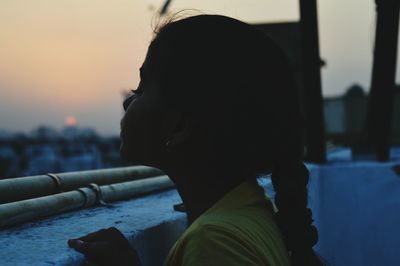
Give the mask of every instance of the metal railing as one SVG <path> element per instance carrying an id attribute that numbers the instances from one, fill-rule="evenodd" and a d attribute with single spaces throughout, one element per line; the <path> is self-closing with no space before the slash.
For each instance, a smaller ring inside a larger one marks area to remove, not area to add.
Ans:
<path id="1" fill-rule="evenodd" d="M 110 207 L 110 202 L 127 199 L 162 190 L 171 189 L 174 185 L 167 176 L 157 169 L 142 166 L 97 170 L 24 177 L 0 180 L 0 228 L 9 226 L 49 216 L 68 211 L 94 206 L 96 205 Z"/>

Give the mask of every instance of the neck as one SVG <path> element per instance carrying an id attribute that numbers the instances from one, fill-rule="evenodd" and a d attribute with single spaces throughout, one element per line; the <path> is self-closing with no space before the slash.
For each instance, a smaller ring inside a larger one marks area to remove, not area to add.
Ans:
<path id="1" fill-rule="evenodd" d="M 207 171 L 195 171 L 183 173 L 167 173 L 174 182 L 185 206 L 189 224 L 190 224 L 211 207 L 226 194 L 239 184 L 241 183 L 243 179 L 237 178 L 230 176 L 225 176 L 222 174 L 218 174 L 218 171 L 211 171 L 208 168 Z"/>

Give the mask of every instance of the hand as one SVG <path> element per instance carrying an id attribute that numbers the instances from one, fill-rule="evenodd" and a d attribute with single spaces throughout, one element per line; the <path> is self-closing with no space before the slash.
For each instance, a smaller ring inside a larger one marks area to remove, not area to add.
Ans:
<path id="1" fill-rule="evenodd" d="M 137 252 L 129 243 L 119 230 L 112 226 L 111 228 L 99 230 L 77 239 L 72 239 L 68 240 L 68 246 L 83 254 L 84 254 L 87 260 L 99 266 L 106 266 L 110 265 L 115 266 L 137 266 L 141 265 Z"/>

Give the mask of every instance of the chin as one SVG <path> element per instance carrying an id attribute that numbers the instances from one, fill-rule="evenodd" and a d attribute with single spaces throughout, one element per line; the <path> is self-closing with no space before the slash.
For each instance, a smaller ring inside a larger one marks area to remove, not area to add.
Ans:
<path id="1" fill-rule="evenodd" d="M 157 158 L 154 157 L 155 152 L 150 152 L 150 149 L 148 148 L 143 147 L 140 143 L 124 142 L 121 138 L 120 152 L 120 156 L 123 161 L 131 165 L 143 165 L 153 167 L 157 167 L 158 163 L 156 162 L 158 162 Z"/>
<path id="2" fill-rule="evenodd" d="M 124 162 L 130 165 L 149 165 L 148 163 L 144 162 L 143 158 L 138 158 L 143 156 L 138 156 L 137 151 L 136 152 L 132 152 L 132 150 L 126 148 L 125 146 L 121 145 L 120 148 L 120 156 L 123 162 Z"/>
<path id="3" fill-rule="evenodd" d="M 123 143 L 124 142 L 121 142 L 120 149 L 120 156 L 123 162 L 130 164 L 138 164 L 136 161 L 135 163 L 129 151 Z"/>

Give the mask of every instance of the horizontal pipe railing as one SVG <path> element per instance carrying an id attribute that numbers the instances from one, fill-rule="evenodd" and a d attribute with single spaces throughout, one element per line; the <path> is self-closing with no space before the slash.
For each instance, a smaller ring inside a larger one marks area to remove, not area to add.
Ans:
<path id="1" fill-rule="evenodd" d="M 165 175 L 155 177 L 108 185 L 98 186 L 92 183 L 89 187 L 85 187 L 75 190 L 37 198 L 2 204 L 0 204 L 0 228 L 14 225 L 46 217 L 68 211 L 95 206 L 96 204 L 108 206 L 110 202 L 127 199 L 147 194 L 154 192 L 173 188 L 175 184 Z"/>
<path id="2" fill-rule="evenodd" d="M 32 176 L 6 179 L 0 180 L 0 204 L 18 201 L 45 196 L 57 193 L 70 191 L 82 187 L 84 187 L 91 183 L 94 183 L 98 185 L 105 185 L 129 181 L 162 175 L 164 174 L 161 171 L 155 168 L 140 166 L 135 166 L 131 167 L 125 167 L 106 169 L 84 171 L 63 173 Z"/>

